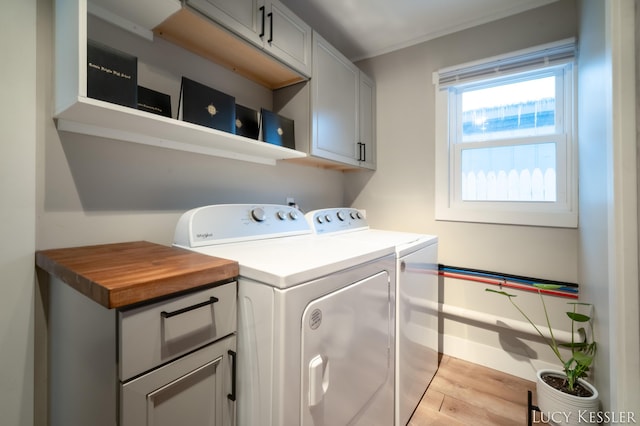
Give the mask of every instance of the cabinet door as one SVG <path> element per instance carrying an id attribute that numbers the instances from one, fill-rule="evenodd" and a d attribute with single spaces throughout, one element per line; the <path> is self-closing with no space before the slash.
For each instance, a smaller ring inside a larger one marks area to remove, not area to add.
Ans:
<path id="1" fill-rule="evenodd" d="M 236 342 L 235 336 L 230 336 L 124 384 L 121 389 L 121 426 L 137 426 L 141 425 L 154 426 L 227 426 L 235 424 L 235 387 L 232 383 Z"/>
<path id="2" fill-rule="evenodd" d="M 261 6 L 263 0 L 187 0 L 187 4 L 226 27 L 230 30 L 240 35 L 247 40 L 259 46 L 263 46 L 263 40 L 261 37 L 265 28 L 266 12 Z"/>
<path id="3" fill-rule="evenodd" d="M 357 155 L 357 145 L 359 129 L 358 105 L 359 101 L 359 69 L 321 37 L 314 32 L 312 94 L 312 141 L 311 154 L 318 157 L 358 166 Z"/>
<path id="4" fill-rule="evenodd" d="M 303 21 L 281 3 L 275 0 L 265 1 L 265 8 L 267 11 L 264 40 L 265 41 L 264 48 L 271 53 L 271 54 L 301 73 L 307 76 L 311 76 L 311 44 L 312 32 L 311 27 Z"/>
<path id="5" fill-rule="evenodd" d="M 372 169 L 376 169 L 376 138 L 375 129 L 376 121 L 375 98 L 375 86 L 373 80 L 368 77 L 364 73 L 360 72 L 359 89 L 359 135 L 358 156 L 361 167 Z"/>

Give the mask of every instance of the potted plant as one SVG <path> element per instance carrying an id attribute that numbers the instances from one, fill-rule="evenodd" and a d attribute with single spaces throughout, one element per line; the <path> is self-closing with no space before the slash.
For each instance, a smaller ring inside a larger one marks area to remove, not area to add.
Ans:
<path id="1" fill-rule="evenodd" d="M 591 317 L 577 311 L 579 306 L 592 306 L 588 303 L 568 302 L 572 307 L 571 311 L 565 312 L 571 321 L 571 343 L 559 343 L 554 336 L 543 295 L 541 289 L 556 289 L 561 286 L 542 284 L 535 284 L 541 301 L 550 337 L 545 336 L 538 327 L 520 307 L 514 300 L 516 295 L 491 289 L 485 290 L 505 296 L 530 324 L 551 349 L 562 365 L 562 370 L 550 370 L 546 369 L 538 371 L 536 387 L 537 401 L 543 420 L 555 425 L 567 425 L 578 424 L 580 420 L 589 419 L 589 413 L 594 413 L 598 411 L 599 407 L 598 393 L 595 387 L 583 379 L 587 374 L 592 363 L 597 350 L 597 345 L 593 337 L 593 330 Z M 561 346 L 569 349 L 570 357 L 560 351 Z M 576 331 L 576 323 L 587 325 L 589 329 L 589 334 L 581 325 Z M 576 341 L 574 336 L 576 332 L 582 337 L 581 341 Z"/>

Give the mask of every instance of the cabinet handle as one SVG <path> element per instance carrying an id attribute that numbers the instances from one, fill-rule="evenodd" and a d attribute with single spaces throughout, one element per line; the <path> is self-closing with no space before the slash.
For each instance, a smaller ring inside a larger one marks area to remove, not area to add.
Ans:
<path id="1" fill-rule="evenodd" d="M 265 7 L 263 6 L 262 5 L 259 9 L 261 13 L 261 31 L 259 35 L 260 38 L 263 38 L 265 34 Z"/>
<path id="2" fill-rule="evenodd" d="M 233 350 L 228 350 L 228 355 L 230 356 L 232 365 L 232 388 L 231 393 L 227 395 L 227 398 L 232 401 L 236 401 L 236 352 L 232 351 Z"/>
<path id="3" fill-rule="evenodd" d="M 267 39 L 268 43 L 271 43 L 273 40 L 273 13 L 269 12 L 267 16 L 269 17 L 270 21 L 270 36 L 268 40 Z"/>
<path id="4" fill-rule="evenodd" d="M 206 306 L 211 305 L 219 301 L 218 298 L 212 296 L 209 300 L 190 306 L 171 312 L 162 311 L 161 314 L 162 318 L 169 318 L 178 315 Z"/>
<path id="5" fill-rule="evenodd" d="M 365 161 L 366 159 L 366 144 L 361 142 L 358 142 L 358 157 L 357 161 Z"/>

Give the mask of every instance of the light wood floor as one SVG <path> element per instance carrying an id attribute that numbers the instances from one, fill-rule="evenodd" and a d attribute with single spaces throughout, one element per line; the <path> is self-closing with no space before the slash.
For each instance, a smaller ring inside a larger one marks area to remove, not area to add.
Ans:
<path id="1" fill-rule="evenodd" d="M 455 358 L 444 355 L 441 360 L 439 369 L 416 410 L 408 425 L 412 426 L 433 425 L 454 426 L 459 425 L 468 426 L 527 425 L 527 390 L 531 390 L 535 396 L 535 383 L 504 373 Z"/>

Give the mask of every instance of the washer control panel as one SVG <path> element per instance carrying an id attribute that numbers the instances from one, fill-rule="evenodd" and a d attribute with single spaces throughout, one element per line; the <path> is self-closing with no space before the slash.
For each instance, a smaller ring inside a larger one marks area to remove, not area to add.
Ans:
<path id="1" fill-rule="evenodd" d="M 228 204 L 226 205 L 213 205 L 196 208 L 186 212 L 179 218 L 174 237 L 174 245 L 190 248 L 209 245 L 240 241 L 261 239 L 295 235 L 312 234 L 312 230 L 300 210 L 290 206 L 275 205 Z"/>
<path id="2" fill-rule="evenodd" d="M 316 234 L 321 234 L 367 229 L 369 228 L 368 224 L 364 215 L 361 211 L 353 208 L 330 208 L 311 211 L 304 216 Z"/>

